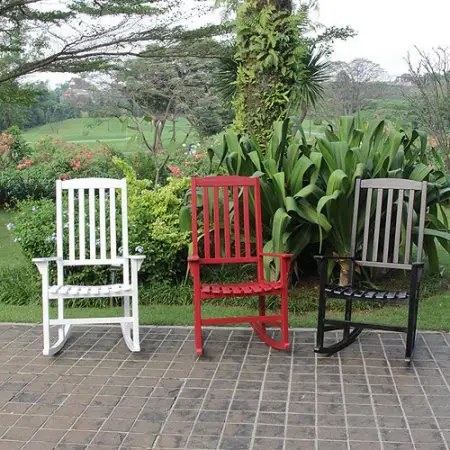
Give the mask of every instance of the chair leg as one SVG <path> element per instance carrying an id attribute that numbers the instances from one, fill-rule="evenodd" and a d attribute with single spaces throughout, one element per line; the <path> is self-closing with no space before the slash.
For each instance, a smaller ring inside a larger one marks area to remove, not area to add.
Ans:
<path id="1" fill-rule="evenodd" d="M 282 338 L 282 342 L 284 349 L 290 349 L 289 338 L 289 331 L 288 308 L 288 292 L 286 288 L 281 295 L 281 308 L 282 322 L 281 326 Z"/>
<path id="2" fill-rule="evenodd" d="M 266 309 L 265 306 L 265 297 L 263 296 L 259 296 L 259 315 L 261 316 L 265 316 Z M 266 331 L 266 324 L 262 322 L 261 326 L 264 331 Z"/>
<path id="3" fill-rule="evenodd" d="M 132 323 L 128 322 L 121 323 L 121 327 L 124 340 L 126 344 L 130 351 L 135 352 L 140 351 L 139 332 L 138 300 L 137 292 L 136 294 L 135 292 L 131 298 L 132 302 L 132 309 L 130 314 L 130 296 L 126 296 L 123 301 L 124 307 L 124 317 L 132 317 Z"/>
<path id="4" fill-rule="evenodd" d="M 137 291 L 133 293 L 132 299 L 132 303 L 133 333 L 133 337 L 134 351 L 138 352 L 140 349 L 139 325 L 139 312 L 138 297 L 138 293 Z"/>
<path id="5" fill-rule="evenodd" d="M 349 300 L 346 300 L 345 317 L 346 322 L 351 320 L 352 312 L 352 307 L 353 303 L 351 299 L 347 299 Z M 350 327 L 349 325 L 345 325 L 343 334 L 343 338 L 346 339 L 347 339 L 350 333 Z"/>
<path id="6" fill-rule="evenodd" d="M 324 334 L 324 323 L 326 311 L 326 298 L 324 294 L 321 289 L 319 300 L 318 311 L 317 333 L 316 338 L 316 343 L 315 352 L 319 352 L 323 350 Z"/>
<path id="7" fill-rule="evenodd" d="M 201 299 L 198 295 L 194 294 L 194 324 L 195 342 L 196 354 L 200 357 L 203 353 L 202 327 L 201 320 Z"/>
<path id="8" fill-rule="evenodd" d="M 418 304 L 418 295 L 413 294 L 410 300 L 408 314 L 408 322 L 407 339 L 406 346 L 405 361 L 409 363 L 411 362 L 414 349 L 415 345 L 417 324 Z"/>
<path id="9" fill-rule="evenodd" d="M 48 356 L 50 355 L 50 341 L 49 308 L 49 300 L 47 292 L 43 292 L 42 300 L 43 316 L 43 340 L 44 346 L 43 351 L 43 355 Z"/>

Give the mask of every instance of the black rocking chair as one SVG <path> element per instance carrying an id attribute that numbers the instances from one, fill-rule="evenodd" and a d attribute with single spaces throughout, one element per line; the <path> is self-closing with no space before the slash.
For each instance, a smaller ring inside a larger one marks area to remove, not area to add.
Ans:
<path id="1" fill-rule="evenodd" d="M 376 329 L 407 333 L 405 361 L 410 362 L 413 354 L 416 334 L 420 280 L 423 270 L 422 255 L 426 205 L 427 183 L 401 179 L 388 179 L 356 180 L 355 195 L 350 256 L 316 256 L 320 277 L 320 291 L 317 334 L 315 352 L 331 355 L 353 343 L 364 329 Z M 356 322 L 352 321 L 352 307 L 355 300 L 363 301 L 408 304 L 408 327 Z M 410 292 L 363 289 L 353 286 L 355 266 L 374 268 L 401 269 L 410 271 Z M 345 286 L 327 284 L 327 268 L 329 260 L 348 260 L 350 265 L 349 276 L 349 285 Z M 341 299 L 346 303 L 344 320 L 326 319 L 326 298 Z M 342 340 L 329 346 L 324 346 L 324 335 L 326 331 L 344 330 Z M 416 261 L 411 264 L 413 232 L 417 246 Z M 361 204 L 365 198 L 365 218 L 358 221 Z M 363 232 L 362 245 L 357 245 L 357 237 Z M 414 211 L 415 194 L 420 194 L 420 200 L 416 197 L 416 208 L 419 214 Z M 386 207 L 383 211 L 383 204 L 386 200 Z"/>

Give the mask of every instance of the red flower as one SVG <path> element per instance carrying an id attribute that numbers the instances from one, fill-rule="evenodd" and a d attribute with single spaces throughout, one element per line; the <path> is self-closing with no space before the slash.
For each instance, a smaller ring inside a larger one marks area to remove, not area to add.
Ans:
<path id="1" fill-rule="evenodd" d="M 70 178 L 69 174 L 66 173 L 61 176 L 60 177 L 61 180 L 66 180 Z"/>
<path id="2" fill-rule="evenodd" d="M 169 170 L 173 175 L 178 176 L 185 174 L 177 167 L 175 166 L 167 166 Z"/>

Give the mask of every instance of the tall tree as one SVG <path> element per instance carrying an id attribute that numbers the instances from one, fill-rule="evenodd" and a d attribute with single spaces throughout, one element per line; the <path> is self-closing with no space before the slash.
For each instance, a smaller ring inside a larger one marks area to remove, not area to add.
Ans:
<path id="1" fill-rule="evenodd" d="M 409 80 L 415 88 L 407 97 L 412 109 L 418 118 L 431 134 L 431 144 L 441 150 L 444 156 L 447 168 L 450 168 L 450 51 L 446 48 L 439 47 L 433 50 L 431 55 L 426 53 L 420 49 L 416 48 L 419 58 L 417 62 L 413 62 L 409 53 L 406 60 L 409 70 Z"/>
<path id="2" fill-rule="evenodd" d="M 333 63 L 333 69 L 334 75 L 332 85 L 332 90 L 337 100 L 341 106 L 341 114 L 349 115 L 353 114 L 361 109 L 367 99 L 377 97 L 376 91 L 381 86 L 375 82 L 381 79 L 385 72 L 378 64 L 364 58 L 357 58 L 349 62 L 344 62 L 340 61 Z"/>
<path id="3" fill-rule="evenodd" d="M 200 14 L 198 9 L 207 5 L 207 0 L 197 0 L 192 8 L 186 7 L 185 2 L 178 0 L 167 0 L 163 2 L 156 0 L 130 0 L 126 2 L 122 0 L 66 0 L 60 3 L 59 9 L 54 10 L 55 3 L 48 0 L 3 0 L 0 4 L 0 85 L 27 74 L 42 71 L 79 72 L 104 68 L 127 56 L 139 56 L 144 48 L 143 44 L 151 41 L 164 42 L 167 46 L 185 37 L 185 30 L 177 24 L 181 18 L 188 18 Z"/>
<path id="4" fill-rule="evenodd" d="M 304 120 L 309 109 L 316 106 L 323 96 L 323 83 L 329 78 L 329 65 L 327 58 L 332 53 L 333 41 L 340 39 L 346 39 L 355 35 L 354 31 L 348 27 L 325 27 L 312 21 L 308 13 L 318 5 L 316 1 L 312 0 L 306 4 L 293 1 L 275 0 L 218 0 L 218 4 L 228 6 L 227 11 L 236 10 L 236 39 L 233 45 L 229 47 L 229 54 L 221 59 L 221 68 L 218 73 L 216 82 L 225 103 L 234 106 L 236 113 L 234 128 L 241 132 L 248 132 L 256 136 L 263 145 L 270 135 L 272 122 L 284 118 L 288 115 L 298 115 L 300 122 Z M 312 38 L 310 31 L 314 31 Z"/>

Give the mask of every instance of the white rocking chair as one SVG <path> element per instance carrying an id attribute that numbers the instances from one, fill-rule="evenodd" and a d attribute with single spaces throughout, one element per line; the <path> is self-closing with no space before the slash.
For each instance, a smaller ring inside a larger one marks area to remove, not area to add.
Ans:
<path id="1" fill-rule="evenodd" d="M 63 181 L 56 181 L 56 204 L 57 210 L 56 229 L 57 256 L 49 258 L 37 258 L 33 259 L 42 277 L 43 326 L 44 355 L 54 355 L 63 347 L 69 336 L 72 325 L 105 324 L 120 323 L 125 343 L 132 352 L 140 351 L 138 304 L 138 272 L 146 256 L 129 256 L 128 249 L 127 188 L 125 179 L 121 180 L 101 178 L 88 178 Z M 124 317 L 70 319 L 64 317 L 64 299 L 69 298 L 97 298 L 124 297 Z M 69 266 L 99 265 L 123 266 L 123 279 L 121 284 L 115 284 L 99 286 L 77 286 L 64 284 L 64 267 Z M 117 238 L 116 190 L 121 192 L 121 239 L 122 255 L 118 255 Z M 57 270 L 57 285 L 49 285 L 49 262 L 56 262 Z M 58 319 L 49 319 L 49 308 L 51 299 L 57 299 Z M 50 326 L 58 326 L 58 337 L 56 343 L 50 344 Z M 63 212 L 63 195 L 67 195 L 68 212 Z M 88 231 L 89 248 L 87 246 L 86 231 Z M 67 238 L 68 242 L 64 246 L 63 238 Z M 130 281 L 130 265 L 131 267 L 131 284 Z"/>

